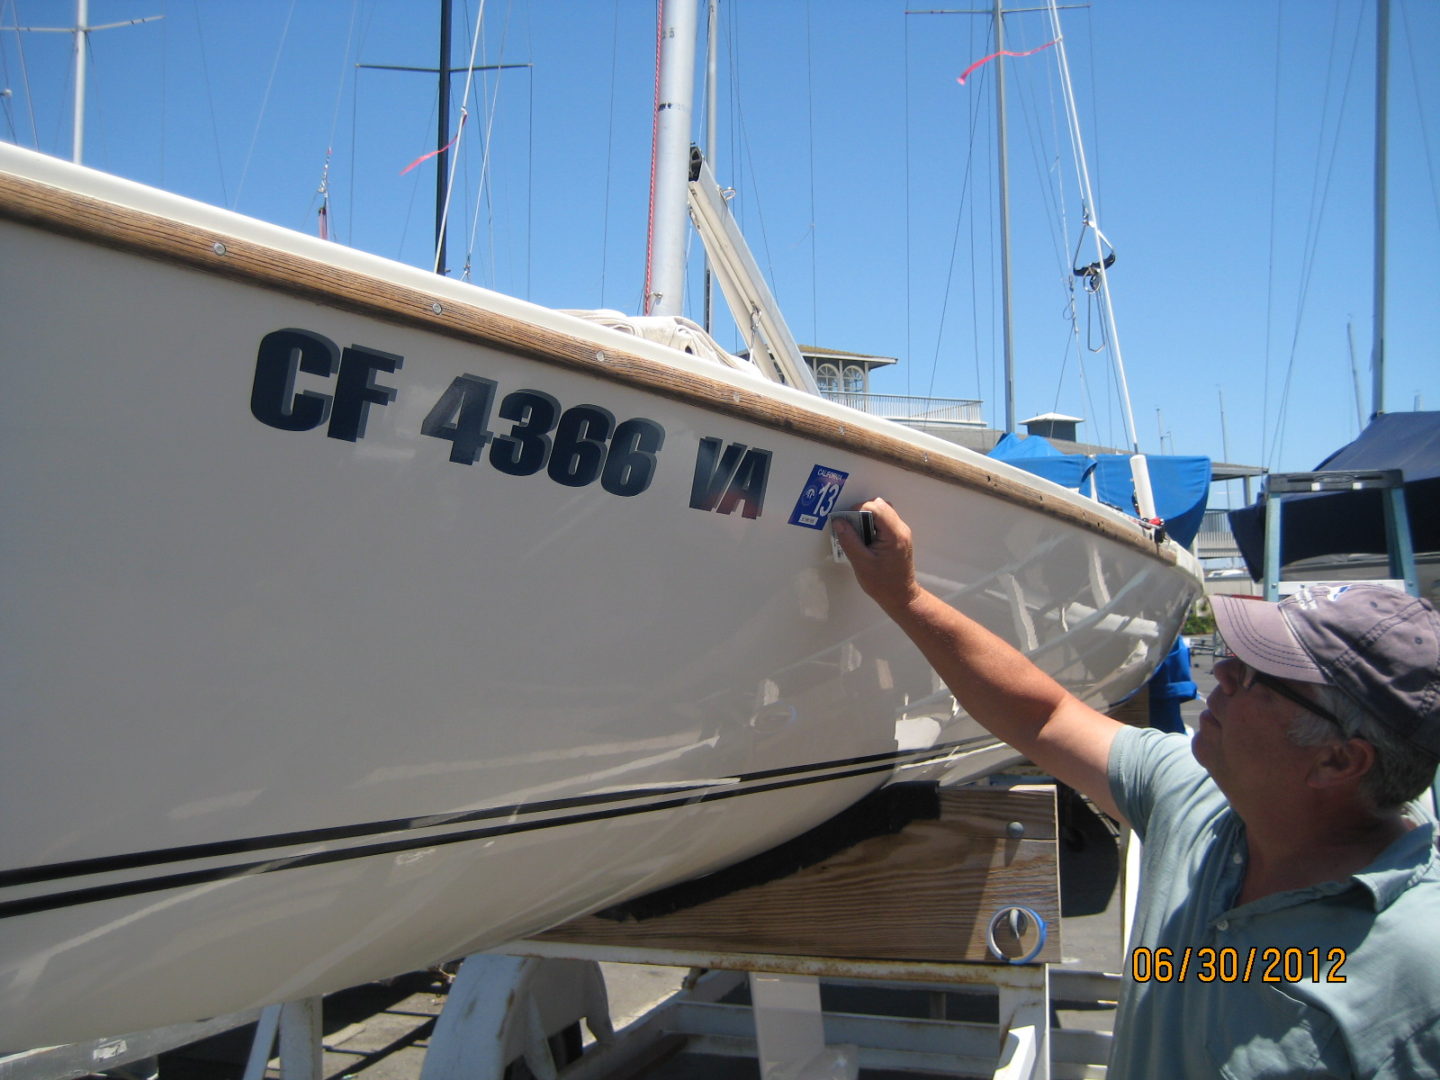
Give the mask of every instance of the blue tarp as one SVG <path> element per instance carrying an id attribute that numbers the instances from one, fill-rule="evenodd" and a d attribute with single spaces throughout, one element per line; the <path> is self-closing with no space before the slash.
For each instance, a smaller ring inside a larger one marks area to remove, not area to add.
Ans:
<path id="1" fill-rule="evenodd" d="M 1406 503 L 1415 551 L 1440 551 L 1440 411 L 1383 414 L 1371 422 L 1357 438 L 1322 461 L 1313 471 L 1361 469 L 1401 469 L 1404 475 Z M 1309 557 L 1359 553 L 1384 554 L 1387 550 L 1381 493 L 1375 490 L 1285 497 L 1281 564 Z M 1232 530 L 1251 575 L 1258 581 L 1263 574 L 1266 501 L 1263 497 L 1253 505 L 1229 513 Z"/>
<path id="2" fill-rule="evenodd" d="M 1133 485 L 1128 454 L 1083 455 L 1063 453 L 1041 436 L 1020 437 L 1007 433 L 988 455 L 1074 490 L 1089 492 L 1087 480 L 1093 472 L 1096 497 L 1102 502 L 1134 514 Z M 1183 545 L 1188 547 L 1201 527 L 1209 492 L 1211 473 L 1211 459 L 1201 456 L 1147 455 L 1157 514 L 1165 520 L 1167 532 Z"/>

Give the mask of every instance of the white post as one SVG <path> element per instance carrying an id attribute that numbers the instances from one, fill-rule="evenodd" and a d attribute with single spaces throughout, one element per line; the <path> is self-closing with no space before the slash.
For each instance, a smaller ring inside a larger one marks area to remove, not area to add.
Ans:
<path id="1" fill-rule="evenodd" d="M 823 1018 L 820 1001 L 819 978 L 812 976 L 751 972 L 749 980 L 762 1080 L 854 1080 L 858 1073 L 858 1054 L 853 1046 L 826 1047 Z"/>
<path id="2" fill-rule="evenodd" d="M 650 295 L 646 299 L 647 314 L 682 315 L 687 221 L 687 198 L 697 32 L 697 0 L 662 0 L 660 71 L 657 108 Z"/>
<path id="3" fill-rule="evenodd" d="M 88 0 L 77 0 L 77 11 L 74 43 L 75 53 L 74 60 L 75 82 L 74 116 L 72 128 L 72 160 L 78 164 L 83 163 L 84 123 L 86 88 L 86 75 L 88 28 Z"/>
<path id="4" fill-rule="evenodd" d="M 1015 969 L 1016 983 L 1001 983 L 999 991 L 999 1029 L 1001 1037 L 1000 1055 L 992 1080 L 1050 1080 L 1051 1072 L 1049 970 L 1049 964 L 1021 965 Z"/>

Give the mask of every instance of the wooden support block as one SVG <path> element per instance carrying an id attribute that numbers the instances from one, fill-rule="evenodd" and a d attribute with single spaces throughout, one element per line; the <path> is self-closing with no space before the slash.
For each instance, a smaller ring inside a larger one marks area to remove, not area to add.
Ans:
<path id="1" fill-rule="evenodd" d="M 824 861 L 786 877 L 722 896 L 688 909 L 644 920 L 619 922 L 592 916 L 575 920 L 532 938 L 533 942 L 714 955 L 725 953 L 931 963 L 998 963 L 986 944 L 987 928 L 996 912 L 1016 905 L 1031 909 L 1045 922 L 1047 938 L 1032 962 L 1053 964 L 1061 959 L 1055 789 L 1048 787 L 968 788 L 942 792 L 940 819 L 913 822 L 897 834 L 866 839 Z"/>

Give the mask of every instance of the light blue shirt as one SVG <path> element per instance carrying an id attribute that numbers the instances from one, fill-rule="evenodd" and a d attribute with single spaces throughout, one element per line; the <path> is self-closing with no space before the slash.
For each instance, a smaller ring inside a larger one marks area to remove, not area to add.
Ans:
<path id="1" fill-rule="evenodd" d="M 1110 1080 L 1313 1077 L 1434 1078 L 1440 1075 L 1440 856 L 1434 822 L 1416 827 L 1390 845 L 1373 864 L 1347 879 L 1277 894 L 1235 907 L 1247 859 L 1243 824 L 1191 752 L 1188 736 L 1128 727 L 1117 736 L 1109 761 L 1111 794 L 1144 843 L 1140 892 L 1115 1034 Z"/>

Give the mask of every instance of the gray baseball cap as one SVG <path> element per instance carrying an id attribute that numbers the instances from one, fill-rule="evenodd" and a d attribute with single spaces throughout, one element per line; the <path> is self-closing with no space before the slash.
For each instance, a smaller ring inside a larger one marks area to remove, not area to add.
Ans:
<path id="1" fill-rule="evenodd" d="M 1219 631 L 1233 653 L 1258 671 L 1289 680 L 1335 686 L 1396 734 L 1433 753 L 1440 753 L 1440 617 L 1428 602 L 1382 585 L 1308 586 L 1275 604 L 1241 596 L 1212 596 L 1211 602 Z"/>

